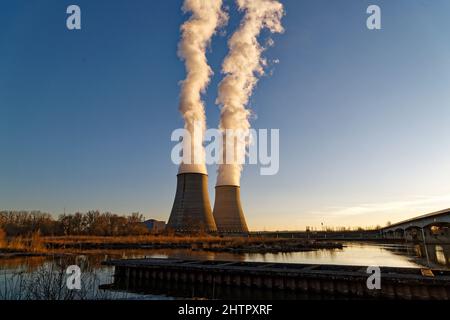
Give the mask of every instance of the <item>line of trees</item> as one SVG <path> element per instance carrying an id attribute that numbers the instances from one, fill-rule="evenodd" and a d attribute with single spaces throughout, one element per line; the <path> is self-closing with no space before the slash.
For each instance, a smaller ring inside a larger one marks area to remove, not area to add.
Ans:
<path id="1" fill-rule="evenodd" d="M 86 213 L 64 214 L 56 218 L 49 214 L 38 211 L 0 211 L 0 229 L 8 236 L 26 236 L 37 233 L 46 236 L 81 235 L 110 236 L 141 235 L 147 234 L 149 229 L 143 224 L 144 218 L 140 213 L 134 213 L 128 216 L 114 214 L 109 212 L 101 213 L 98 211 L 90 211 Z"/>

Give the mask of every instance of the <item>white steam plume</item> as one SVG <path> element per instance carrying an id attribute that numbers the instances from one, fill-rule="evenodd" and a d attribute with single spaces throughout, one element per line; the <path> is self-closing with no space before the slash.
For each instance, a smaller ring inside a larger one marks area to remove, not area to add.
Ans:
<path id="1" fill-rule="evenodd" d="M 227 15 L 222 9 L 222 0 L 184 0 L 183 11 L 191 13 L 191 17 L 181 27 L 181 39 L 179 44 L 178 53 L 179 57 L 184 60 L 187 75 L 182 84 L 180 99 L 180 110 L 185 122 L 185 127 L 190 133 L 192 137 L 192 143 L 186 139 L 184 141 L 184 148 L 191 148 L 191 164 L 183 163 L 180 167 L 179 173 L 202 173 L 206 174 L 205 157 L 204 147 L 202 143 L 206 125 L 204 105 L 200 95 L 206 90 L 213 72 L 208 64 L 206 56 L 206 52 L 213 36 L 216 32 L 227 20 Z"/>
<path id="2" fill-rule="evenodd" d="M 251 112 L 246 108 L 259 76 L 263 75 L 266 62 L 261 56 L 264 49 L 258 42 L 258 37 L 263 29 L 267 29 L 272 33 L 280 33 L 284 32 L 281 22 L 284 12 L 283 5 L 277 0 L 237 0 L 239 10 L 244 12 L 244 16 L 238 29 L 232 36 L 228 43 L 229 53 L 223 62 L 222 72 L 226 75 L 219 86 L 217 102 L 221 107 L 221 115 L 220 128 L 223 132 L 228 129 L 238 129 L 246 131 L 250 129 L 249 117 Z M 239 163 L 228 163 L 219 165 L 217 182 L 218 186 L 228 185 L 239 186 L 242 168 Z M 245 141 L 237 140 L 234 147 L 236 153 L 245 152 Z"/>

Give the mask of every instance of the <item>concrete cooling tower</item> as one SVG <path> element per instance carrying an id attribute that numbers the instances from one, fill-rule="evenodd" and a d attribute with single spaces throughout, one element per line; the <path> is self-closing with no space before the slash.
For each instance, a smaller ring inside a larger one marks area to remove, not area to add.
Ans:
<path id="1" fill-rule="evenodd" d="M 177 177 L 177 189 L 173 207 L 170 216 L 167 227 L 171 230 L 178 232 L 194 233 L 197 232 L 207 232 L 209 233 L 218 231 L 212 213 L 208 190 L 208 175 L 200 173 L 180 173 Z"/>
<path id="2" fill-rule="evenodd" d="M 213 214 L 219 233 L 224 234 L 248 234 L 248 228 L 245 219 L 241 203 L 240 194 L 240 186 L 216 186 L 216 195 Z"/>

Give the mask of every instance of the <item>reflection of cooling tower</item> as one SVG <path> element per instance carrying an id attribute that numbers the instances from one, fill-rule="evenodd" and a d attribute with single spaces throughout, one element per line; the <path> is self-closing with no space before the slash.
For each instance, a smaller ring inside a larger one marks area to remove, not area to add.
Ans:
<path id="1" fill-rule="evenodd" d="M 167 227 L 178 232 L 213 232 L 217 231 L 213 217 L 210 204 L 208 190 L 208 176 L 200 173 L 183 173 L 178 175 L 177 180 L 177 189 L 174 203 Z"/>
<path id="2" fill-rule="evenodd" d="M 220 233 L 229 234 L 244 234 L 248 233 L 248 228 L 245 219 L 241 204 L 240 195 L 240 186 L 216 186 L 216 195 L 214 209 L 213 213 L 217 228 Z"/>

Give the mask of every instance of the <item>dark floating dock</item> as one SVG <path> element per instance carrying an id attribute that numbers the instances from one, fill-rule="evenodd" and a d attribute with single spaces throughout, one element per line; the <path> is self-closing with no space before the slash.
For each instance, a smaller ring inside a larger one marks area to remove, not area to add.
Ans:
<path id="1" fill-rule="evenodd" d="M 381 267 L 381 290 L 369 290 L 366 283 L 369 275 L 365 266 L 319 265 L 252 262 L 215 261 L 178 260 L 174 259 L 133 259 L 131 260 L 116 260 L 106 261 L 102 264 L 115 267 L 114 284 L 102 287 L 106 289 L 121 290 L 140 292 L 151 291 L 156 288 L 158 294 L 162 293 L 162 287 L 166 288 L 166 294 L 179 297 L 232 298 L 243 298 L 238 292 L 247 293 L 245 297 L 283 299 L 333 297 L 337 298 L 376 299 L 414 299 L 429 300 L 433 299 L 450 300 L 450 271 L 436 270 L 425 272 L 417 268 L 403 268 Z M 194 292 L 195 288 L 203 288 L 198 290 Z"/>

